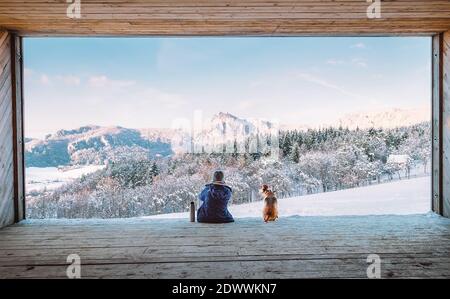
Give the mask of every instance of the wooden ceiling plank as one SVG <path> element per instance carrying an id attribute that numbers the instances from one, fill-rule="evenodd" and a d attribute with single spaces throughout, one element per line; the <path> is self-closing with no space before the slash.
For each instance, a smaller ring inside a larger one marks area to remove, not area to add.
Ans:
<path id="1" fill-rule="evenodd" d="M 82 1 L 81 19 L 71 19 L 66 16 L 67 4 L 65 0 L 16 0 L 0 2 L 0 28 L 16 32 L 22 35 L 142 35 L 280 35 L 312 34 L 330 35 L 349 34 L 429 34 L 450 30 L 450 0 L 396 0 L 382 1 L 382 19 L 368 19 L 366 13 L 368 3 L 361 0 L 231 0 L 224 1 L 220 0 L 87 0 Z"/>

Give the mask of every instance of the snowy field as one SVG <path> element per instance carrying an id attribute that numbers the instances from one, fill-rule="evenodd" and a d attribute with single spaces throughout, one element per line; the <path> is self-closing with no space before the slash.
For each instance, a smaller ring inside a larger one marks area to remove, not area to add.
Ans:
<path id="1" fill-rule="evenodd" d="M 428 213 L 431 209 L 431 176 L 409 179 L 407 179 L 376 185 L 339 191 L 309 195 L 305 196 L 279 199 L 279 211 L 280 217 L 297 215 L 300 216 L 333 216 L 356 215 L 396 215 L 417 214 Z M 230 211 L 235 218 L 256 217 L 261 217 L 262 205 L 262 201 L 246 204 L 229 206 Z M 189 218 L 189 213 L 175 213 L 150 216 L 141 218 Z"/>
<path id="2" fill-rule="evenodd" d="M 64 168 L 50 167 L 46 167 L 42 168 L 38 167 L 26 167 L 26 192 L 36 191 L 41 190 L 45 188 L 48 190 L 52 190 L 72 181 L 77 178 L 81 177 L 83 175 L 91 173 L 104 168 L 104 165 L 85 165 L 87 166 L 68 167 Z"/>

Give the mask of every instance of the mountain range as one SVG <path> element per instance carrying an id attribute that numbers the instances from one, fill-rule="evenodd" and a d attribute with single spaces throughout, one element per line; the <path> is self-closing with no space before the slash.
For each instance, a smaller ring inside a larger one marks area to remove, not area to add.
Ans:
<path id="1" fill-rule="evenodd" d="M 431 111 L 426 108 L 404 109 L 394 108 L 392 109 L 388 109 L 375 111 L 363 112 L 348 114 L 338 120 L 337 125 L 345 128 L 354 129 L 358 128 L 361 129 L 366 129 L 375 127 L 378 128 L 392 128 L 404 126 L 408 126 L 427 121 L 431 121 Z"/>
<path id="2" fill-rule="evenodd" d="M 183 150 L 183 146 L 179 145 L 180 141 L 186 138 L 178 129 L 155 129 L 151 128 L 141 129 L 133 129 L 116 126 L 112 127 L 106 127 L 91 125 L 71 130 L 60 130 L 53 134 L 48 135 L 43 139 L 35 139 L 27 138 L 25 148 L 25 162 L 27 167 L 46 167 L 68 165 L 97 164 L 103 164 L 109 161 L 114 161 L 129 157 L 138 157 L 147 158 L 168 156 Z M 269 134 L 277 125 L 268 121 L 257 119 L 243 119 L 229 113 L 220 112 L 204 123 L 202 127 L 188 137 L 195 141 L 196 145 L 207 146 L 213 146 L 219 144 L 228 143 L 236 140 L 240 142 L 251 136 Z M 358 128 L 362 129 L 374 127 L 387 128 L 406 126 L 430 120 L 429 110 L 425 109 L 392 109 L 383 111 L 355 113 L 344 116 L 335 123 L 322 126 L 340 126 L 352 129 Z M 295 129 L 303 130 L 314 128 L 299 124 Z M 293 127 L 280 125 L 279 130 L 294 129 Z"/>
<path id="3" fill-rule="evenodd" d="M 119 160 L 130 155 L 135 156 L 139 155 L 143 157 L 162 156 L 170 155 L 172 151 L 169 143 L 158 139 L 151 140 L 142 135 L 141 131 L 135 129 L 131 129 L 119 127 L 104 127 L 92 125 L 70 130 L 60 130 L 54 134 L 48 135 L 43 140 L 35 139 L 27 139 L 25 146 L 25 162 L 27 167 L 45 167 L 66 165 L 87 164 L 103 164 L 107 161 Z"/>

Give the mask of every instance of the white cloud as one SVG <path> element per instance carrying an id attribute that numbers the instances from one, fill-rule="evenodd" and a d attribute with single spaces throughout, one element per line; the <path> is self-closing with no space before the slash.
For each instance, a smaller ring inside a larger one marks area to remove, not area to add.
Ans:
<path id="1" fill-rule="evenodd" d="M 42 74 L 40 77 L 39 82 L 44 85 L 49 85 L 50 83 L 50 79 L 46 74 Z"/>
<path id="2" fill-rule="evenodd" d="M 326 61 L 326 64 L 335 66 L 340 65 L 351 65 L 359 67 L 367 67 L 368 65 L 366 60 L 362 58 L 354 58 L 350 60 L 344 60 L 330 59 Z"/>
<path id="3" fill-rule="evenodd" d="M 56 77 L 56 79 L 62 81 L 64 84 L 72 86 L 79 86 L 81 82 L 81 80 L 78 76 L 70 75 L 60 75 Z"/>
<path id="4" fill-rule="evenodd" d="M 94 77 L 90 77 L 88 83 L 89 81 L 89 85 L 95 87 L 105 87 L 108 82 L 108 80 L 106 76 L 92 76 Z"/>
<path id="5" fill-rule="evenodd" d="M 366 45 L 364 43 L 360 42 L 355 44 L 354 44 L 350 46 L 351 48 L 362 49 L 366 48 Z"/>
<path id="6" fill-rule="evenodd" d="M 28 77 L 28 78 L 32 79 L 32 81 L 40 83 L 42 85 L 49 85 L 60 84 L 62 83 L 66 85 L 73 86 L 78 86 L 81 84 L 81 80 L 78 76 L 72 75 L 62 75 L 50 76 L 44 73 L 38 73 L 31 69 L 25 68 L 24 69 L 24 76 Z M 34 75 L 36 74 L 37 76 Z"/>
<path id="7" fill-rule="evenodd" d="M 334 65 L 341 65 L 345 63 L 346 62 L 342 60 L 330 59 L 326 61 L 327 64 Z"/>
<path id="8" fill-rule="evenodd" d="M 102 75 L 98 76 L 91 76 L 88 81 L 89 85 L 92 87 L 128 87 L 133 85 L 137 82 L 130 80 L 116 80 L 110 79 L 106 76 L 105 75 Z"/>
<path id="9" fill-rule="evenodd" d="M 351 97 L 356 99 L 360 99 L 364 97 L 361 97 L 361 96 L 351 92 L 337 85 L 314 75 L 307 73 L 296 73 L 296 77 L 301 80 L 319 85 L 323 87 L 337 91 L 343 94 Z"/>
<path id="10" fill-rule="evenodd" d="M 297 86 L 296 82 L 301 81 L 314 84 L 352 98 L 358 100 L 365 100 L 366 97 L 351 91 L 333 82 L 331 82 L 321 77 L 310 72 L 305 71 L 301 70 L 278 74 L 273 74 L 272 76 L 260 78 L 259 80 L 252 82 L 251 87 L 257 87 L 258 89 L 261 87 L 270 87 L 270 91 L 269 91 L 261 96 L 263 97 L 268 94 L 272 91 L 276 89 L 280 91 L 284 91 L 288 90 L 292 93 L 301 90 Z M 294 88 L 289 90 L 289 86 Z"/>
<path id="11" fill-rule="evenodd" d="M 29 77 L 33 75 L 34 71 L 32 69 L 28 68 L 25 67 L 24 70 L 24 76 Z"/>
<path id="12" fill-rule="evenodd" d="M 136 97 L 141 98 L 141 104 L 156 103 L 162 105 L 166 108 L 171 109 L 177 109 L 183 106 L 187 103 L 185 99 L 180 95 L 174 93 L 170 93 L 154 88 L 146 88 L 144 91 L 136 93 Z"/>
<path id="13" fill-rule="evenodd" d="M 246 110 L 251 108 L 255 106 L 255 102 L 253 101 L 247 100 L 243 100 L 245 101 L 240 101 L 238 104 L 238 109 L 242 110 Z"/>
<path id="14" fill-rule="evenodd" d="M 351 60 L 352 64 L 358 67 L 360 67 L 364 68 L 368 66 L 368 65 L 365 59 L 359 58 L 355 58 Z"/>

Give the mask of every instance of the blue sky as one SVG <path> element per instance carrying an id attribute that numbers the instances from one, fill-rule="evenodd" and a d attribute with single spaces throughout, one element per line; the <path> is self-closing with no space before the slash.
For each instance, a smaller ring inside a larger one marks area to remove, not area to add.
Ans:
<path id="1" fill-rule="evenodd" d="M 431 40 L 425 37 L 355 38 L 206 38 L 27 38 L 24 43 L 25 63 L 25 134 L 31 137 L 41 137 L 62 128 L 68 129 L 88 124 L 113 125 L 136 128 L 153 127 L 170 127 L 173 120 L 181 117 L 192 119 L 194 110 L 201 109 L 205 118 L 221 111 L 244 117 L 275 119 L 284 124 L 310 124 L 329 123 L 347 113 L 396 107 L 404 108 L 429 107 L 431 92 Z"/>

